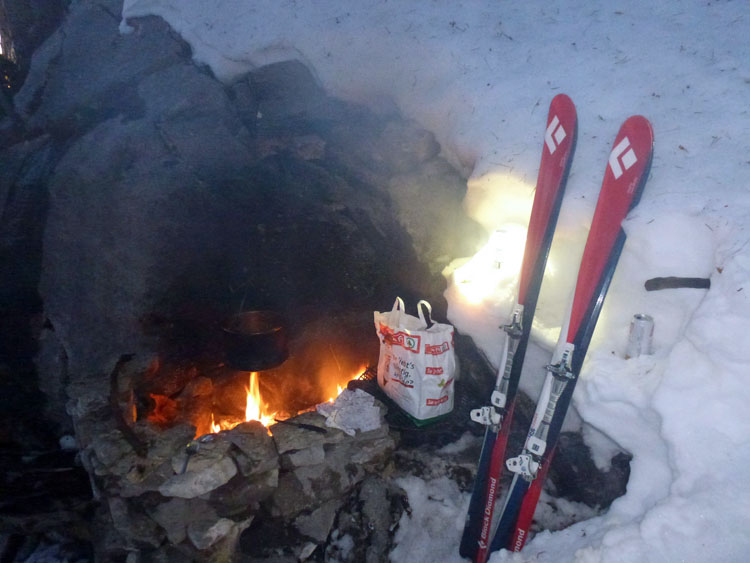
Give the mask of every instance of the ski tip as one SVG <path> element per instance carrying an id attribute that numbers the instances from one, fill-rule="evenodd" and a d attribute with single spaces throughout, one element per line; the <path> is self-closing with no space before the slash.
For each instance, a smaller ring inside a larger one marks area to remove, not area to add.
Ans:
<path id="1" fill-rule="evenodd" d="M 646 142 L 653 147 L 654 138 L 654 134 L 652 125 L 648 119 L 641 115 L 633 115 L 626 119 L 621 128 L 620 132 L 629 132 L 640 137 L 644 140 L 644 145 Z"/>
<path id="2" fill-rule="evenodd" d="M 618 144 L 623 138 L 630 139 L 633 148 L 641 161 L 639 166 L 635 166 L 636 169 L 641 168 L 638 172 L 637 179 L 634 183 L 633 194 L 629 209 L 632 210 L 639 202 L 647 179 L 650 173 L 652 163 L 654 142 L 654 135 L 653 128 L 649 120 L 645 117 L 641 115 L 634 115 L 625 120 L 618 134 L 613 151 L 613 153 L 617 150 Z"/>
<path id="3" fill-rule="evenodd" d="M 571 98 L 566 94 L 562 93 L 558 94 L 553 97 L 552 103 L 566 103 L 570 105 L 574 105 Z"/>
<path id="4" fill-rule="evenodd" d="M 556 111 L 563 112 L 563 114 L 573 118 L 574 120 L 577 119 L 577 111 L 575 105 L 572 100 L 568 95 L 562 93 L 555 96 L 550 103 L 550 114 L 552 114 Z"/>
<path id="5" fill-rule="evenodd" d="M 635 185 L 647 175 L 650 168 L 653 150 L 654 138 L 653 129 L 648 119 L 640 115 L 635 115 L 626 119 L 620 128 L 615 139 L 609 156 L 607 168 L 605 175 L 604 184 L 622 184 L 626 186 L 628 195 L 632 197 Z M 637 202 L 637 197 L 632 199 Z"/>
<path id="6" fill-rule="evenodd" d="M 550 103 L 544 140 L 543 158 L 548 155 L 554 155 L 560 166 L 565 163 L 570 164 L 570 159 L 576 143 L 577 135 L 577 114 L 575 106 L 570 97 L 565 94 L 557 94 Z M 540 167 L 540 177 L 545 170 L 544 159 Z"/>

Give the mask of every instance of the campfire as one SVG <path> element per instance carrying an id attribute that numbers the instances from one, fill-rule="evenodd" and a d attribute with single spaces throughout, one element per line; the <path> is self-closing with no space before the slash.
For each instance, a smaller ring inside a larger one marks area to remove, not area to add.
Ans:
<path id="1" fill-rule="evenodd" d="M 287 420 L 279 417 L 280 413 L 270 407 L 268 403 L 264 401 L 260 390 L 258 372 L 250 372 L 247 386 L 245 387 L 246 399 L 246 405 L 243 419 L 239 420 L 227 417 L 216 420 L 212 412 L 211 418 L 210 433 L 216 433 L 226 430 L 230 430 L 242 422 L 259 421 L 263 426 L 268 427 L 276 422 Z M 348 381 L 357 377 L 365 371 L 367 366 L 363 366 L 343 383 L 336 383 L 336 392 L 328 397 L 327 402 L 333 402 L 346 387 Z M 198 436 L 207 433 L 198 428 L 196 435 Z"/>
<path id="2" fill-rule="evenodd" d="M 341 366 L 336 364 L 335 369 L 324 369 L 311 380 L 297 376 L 292 369 L 284 367 L 266 372 L 233 372 L 223 369 L 206 370 L 213 378 L 201 375 L 198 369 L 173 369 L 172 373 L 154 375 L 165 370 L 156 362 L 145 377 L 152 380 L 179 379 L 189 378 L 182 389 L 172 394 L 149 392 L 145 408 L 134 408 L 133 421 L 138 420 L 144 411 L 146 420 L 161 429 L 166 429 L 179 422 L 188 422 L 196 428 L 195 437 L 231 430 L 243 422 L 256 421 L 267 427 L 311 409 L 321 402 L 334 401 L 352 379 L 359 377 L 367 368 L 364 364 L 354 370 L 342 371 Z"/>
<path id="3" fill-rule="evenodd" d="M 108 432 L 98 435 L 87 463 L 99 480 L 117 491 L 109 500 L 113 525 L 130 537 L 144 538 L 153 546 L 169 545 L 187 555 L 190 560 L 206 560 L 214 554 L 231 553 L 243 548 L 267 558 L 279 550 L 293 550 L 297 544 L 324 545 L 333 527 L 332 512 L 324 525 L 311 525 L 310 515 L 343 510 L 359 493 L 367 476 L 381 474 L 391 461 L 396 442 L 385 422 L 385 408 L 374 396 L 359 388 L 342 393 L 348 382 L 367 370 L 355 358 L 364 354 L 317 346 L 312 353 L 292 354 L 281 366 L 263 371 L 238 371 L 223 363 L 178 365 L 157 359 L 145 370 L 137 368 L 129 356 L 121 357 L 110 376 L 111 405 L 118 417 Z M 269 543 L 270 530 L 280 537 Z"/>

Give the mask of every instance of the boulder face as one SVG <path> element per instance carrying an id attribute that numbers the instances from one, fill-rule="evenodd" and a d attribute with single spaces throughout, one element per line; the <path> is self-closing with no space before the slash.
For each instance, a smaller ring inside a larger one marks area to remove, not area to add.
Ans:
<path id="1" fill-rule="evenodd" d="M 328 97 L 304 64 L 292 61 L 257 69 L 229 86 L 219 82 L 189 60 L 189 50 L 159 18 L 132 21 L 133 32 L 121 36 L 110 10 L 94 2 L 74 5 L 62 28 L 37 51 L 26 83 L 16 98 L 16 107 L 30 131 L 49 131 L 58 159 L 47 183 L 49 199 L 39 285 L 45 314 L 66 354 L 70 377 L 100 377 L 122 353 L 150 354 L 158 347 L 190 348 L 198 356 L 222 319 L 242 308 L 279 310 L 301 326 L 313 319 L 354 311 L 363 313 L 360 329 L 370 325 L 370 311 L 389 307 L 396 295 L 434 300 L 438 316 L 443 310 L 441 269 L 453 258 L 473 252 L 480 230 L 460 209 L 466 182 L 439 156 L 439 146 L 430 133 L 396 116 L 377 117 L 365 109 Z"/>

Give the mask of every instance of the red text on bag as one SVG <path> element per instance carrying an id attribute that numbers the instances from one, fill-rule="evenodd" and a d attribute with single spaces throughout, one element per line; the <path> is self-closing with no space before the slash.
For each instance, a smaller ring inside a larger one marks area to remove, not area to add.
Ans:
<path id="1" fill-rule="evenodd" d="M 436 399 L 426 399 L 426 406 L 436 406 L 445 402 L 450 398 L 446 395 Z"/>
<path id="2" fill-rule="evenodd" d="M 434 355 L 439 355 L 444 353 L 450 350 L 450 346 L 447 341 L 441 344 L 433 345 L 426 344 L 425 349 L 425 354 Z"/>

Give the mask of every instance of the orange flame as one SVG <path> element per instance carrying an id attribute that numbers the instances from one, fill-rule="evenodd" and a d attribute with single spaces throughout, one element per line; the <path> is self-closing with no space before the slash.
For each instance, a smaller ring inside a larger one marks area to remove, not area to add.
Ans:
<path id="1" fill-rule="evenodd" d="M 336 383 L 336 391 L 334 395 L 329 396 L 328 402 L 333 402 L 347 387 L 348 382 L 356 379 L 363 374 L 363 372 L 367 369 L 367 365 L 362 365 L 353 373 L 347 377 L 343 383 Z"/>
<path id="2" fill-rule="evenodd" d="M 251 372 L 249 382 L 249 387 L 246 387 L 247 399 L 245 414 L 245 421 L 255 420 L 261 422 L 265 427 L 273 424 L 276 413 L 271 413 L 267 412 L 268 405 L 262 401 L 260 394 L 258 382 L 258 376 L 257 372 Z"/>
<path id="3" fill-rule="evenodd" d="M 245 388 L 246 394 L 246 405 L 244 417 L 245 421 L 258 421 L 262 424 L 267 427 L 274 424 L 278 412 L 270 412 L 267 403 L 263 401 L 260 393 L 258 373 L 251 371 L 248 384 Z M 329 384 L 327 393 L 329 396 L 328 402 L 334 401 L 342 391 L 346 388 L 349 381 L 357 378 L 365 371 L 366 366 L 362 365 L 355 373 L 350 374 L 343 382 L 337 382 L 334 378 Z M 235 419 L 226 419 L 220 418 L 217 422 L 212 412 L 210 424 L 210 432 L 217 433 L 223 430 L 230 430 L 239 424 L 242 421 Z M 335 384 L 335 395 L 333 390 Z"/>
<path id="4" fill-rule="evenodd" d="M 217 433 L 221 431 L 222 429 L 220 425 L 215 423 L 214 415 L 215 414 L 211 413 L 211 421 L 210 425 L 211 429 L 211 433 Z"/>

